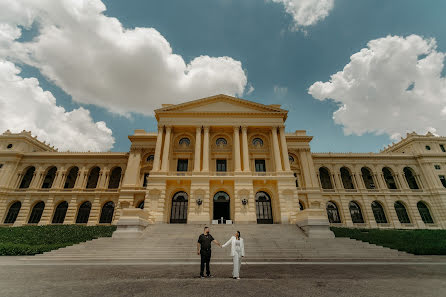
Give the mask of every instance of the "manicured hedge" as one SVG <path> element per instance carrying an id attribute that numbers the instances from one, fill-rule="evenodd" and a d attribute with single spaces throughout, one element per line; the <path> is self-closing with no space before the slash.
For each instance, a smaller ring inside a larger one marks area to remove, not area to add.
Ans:
<path id="1" fill-rule="evenodd" d="M 330 227 L 336 237 L 347 237 L 398 250 L 418 255 L 446 255 L 446 230 L 402 230 L 396 229 L 392 230 L 370 229 L 358 229 L 348 228 Z"/>
<path id="2" fill-rule="evenodd" d="M 47 226 L 34 226 L 12 227 L 0 227 L 0 255 L 32 255 L 45 252 L 101 237 L 110 237 L 116 229 L 116 226 L 90 226 L 68 225 L 49 225 Z"/>

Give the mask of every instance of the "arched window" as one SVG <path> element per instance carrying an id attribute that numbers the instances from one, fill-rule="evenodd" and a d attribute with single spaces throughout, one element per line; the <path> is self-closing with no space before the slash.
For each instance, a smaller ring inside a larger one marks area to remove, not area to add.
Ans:
<path id="1" fill-rule="evenodd" d="M 65 201 L 62 202 L 57 205 L 52 221 L 53 224 L 63 224 L 66 214 L 68 207 L 68 203 Z"/>
<path id="2" fill-rule="evenodd" d="M 305 209 L 304 205 L 300 200 L 299 202 L 299 207 L 301 211 Z"/>
<path id="3" fill-rule="evenodd" d="M 86 188 L 88 189 L 92 189 L 97 187 L 97 185 L 99 178 L 100 169 L 99 167 L 95 167 L 91 169 L 88 178 Z"/>
<path id="4" fill-rule="evenodd" d="M 19 188 L 23 189 L 25 188 L 29 188 L 30 185 L 34 175 L 35 171 L 35 167 L 33 166 L 27 169 L 24 175 L 20 184 Z"/>
<path id="5" fill-rule="evenodd" d="M 410 223 L 410 219 L 406 210 L 405 206 L 399 201 L 396 201 L 394 205 L 395 211 L 396 211 L 399 222 L 404 224 L 408 224 Z"/>
<path id="6" fill-rule="evenodd" d="M 137 208 L 144 209 L 144 202 L 145 202 L 143 199 L 142 202 L 141 200 L 137 206 Z"/>
<path id="7" fill-rule="evenodd" d="M 295 160 L 293 156 L 291 155 L 289 155 L 289 161 L 291 164 L 295 162 Z"/>
<path id="8" fill-rule="evenodd" d="M 382 206 L 378 201 L 374 201 L 371 205 L 374 216 L 376 223 L 387 223 L 386 215 Z"/>
<path id="9" fill-rule="evenodd" d="M 112 222 L 114 211 L 114 204 L 112 201 L 108 201 L 110 202 L 105 203 L 102 208 L 99 224 L 100 223 L 110 224 Z"/>
<path id="10" fill-rule="evenodd" d="M 67 175 L 64 187 L 66 189 L 70 189 L 74 188 L 77 177 L 78 176 L 79 168 L 75 166 L 70 169 L 68 175 Z"/>
<path id="11" fill-rule="evenodd" d="M 353 224 L 354 223 L 364 223 L 363 215 L 362 214 L 361 209 L 358 203 L 353 201 L 350 201 L 349 204 L 349 209 Z"/>
<path id="12" fill-rule="evenodd" d="M 121 167 L 117 167 L 113 169 L 111 173 L 108 188 L 111 189 L 116 189 L 118 188 L 120 183 L 122 170 Z"/>
<path id="13" fill-rule="evenodd" d="M 92 206 L 90 201 L 85 201 L 79 207 L 77 216 L 76 221 L 77 224 L 84 224 L 88 223 L 88 221 Z"/>
<path id="14" fill-rule="evenodd" d="M 184 137 L 179 140 L 179 145 L 182 146 L 190 146 L 190 139 L 186 137 Z"/>
<path id="15" fill-rule="evenodd" d="M 227 145 L 227 140 L 225 138 L 221 137 L 216 140 L 216 145 L 219 146 L 223 146 Z"/>
<path id="16" fill-rule="evenodd" d="M 4 221 L 4 224 L 14 224 L 20 211 L 21 207 L 21 202 L 19 201 L 17 201 L 10 206 L 6 217 Z"/>
<path id="17" fill-rule="evenodd" d="M 255 199 L 256 203 L 256 207 L 257 223 L 260 224 L 272 224 L 273 222 L 272 210 L 271 203 L 271 199 L 269 195 L 265 192 L 261 191 L 263 192 L 260 192 L 256 193 Z"/>
<path id="18" fill-rule="evenodd" d="M 419 187 L 416 180 L 414 173 L 412 168 L 409 167 L 405 167 L 403 170 L 405 178 L 408 184 L 410 189 L 419 189 Z"/>
<path id="19" fill-rule="evenodd" d="M 366 188 L 369 189 L 374 189 L 376 188 L 373 177 L 370 170 L 366 167 L 362 167 L 361 170 L 362 178 Z"/>
<path id="20" fill-rule="evenodd" d="M 328 217 L 330 223 L 341 223 L 341 221 L 337 205 L 333 202 L 329 201 L 327 204 L 326 209 Z"/>
<path id="21" fill-rule="evenodd" d="M 343 167 L 340 169 L 341 177 L 344 189 L 354 189 L 354 186 L 352 176 L 348 168 L 344 167 Z"/>
<path id="22" fill-rule="evenodd" d="M 419 212 L 422 219 L 425 224 L 433 224 L 434 222 L 428 207 L 424 202 L 420 201 L 417 203 L 417 207 Z"/>
<path id="23" fill-rule="evenodd" d="M 333 189 L 333 187 L 330 176 L 330 173 L 328 169 L 324 167 L 320 167 L 322 168 L 319 168 L 319 174 L 321 185 L 323 189 Z"/>
<path id="24" fill-rule="evenodd" d="M 397 187 L 392 170 L 390 168 L 386 167 L 385 166 L 382 170 L 385 181 L 388 189 L 397 189 Z"/>
<path id="25" fill-rule="evenodd" d="M 170 223 L 187 223 L 188 198 L 188 196 L 186 192 L 177 192 L 172 198 L 171 215 L 170 219 Z"/>
<path id="26" fill-rule="evenodd" d="M 263 147 L 264 143 L 262 139 L 257 137 L 258 138 L 254 138 L 252 141 L 252 145 L 255 147 Z"/>
<path id="27" fill-rule="evenodd" d="M 47 171 L 47 172 L 45 176 L 44 180 L 42 184 L 42 188 L 44 189 L 47 188 L 51 188 L 53 183 L 56 176 L 57 168 L 54 166 Z"/>
<path id="28" fill-rule="evenodd" d="M 28 221 L 28 224 L 35 224 L 39 223 L 43 213 L 45 207 L 45 203 L 43 201 L 39 201 L 41 202 L 36 203 L 33 208 L 31 212 L 31 214 Z"/>
<path id="29" fill-rule="evenodd" d="M 146 160 L 148 162 L 153 162 L 154 160 L 154 155 L 152 154 L 153 155 L 149 155 Z"/>

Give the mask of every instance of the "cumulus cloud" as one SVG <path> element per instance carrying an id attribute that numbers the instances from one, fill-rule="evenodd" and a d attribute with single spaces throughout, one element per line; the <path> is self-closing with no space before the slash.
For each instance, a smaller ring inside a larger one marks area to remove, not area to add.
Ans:
<path id="1" fill-rule="evenodd" d="M 294 23 L 293 29 L 296 30 L 303 29 L 301 28 L 314 25 L 327 17 L 334 6 L 334 0 L 270 0 L 276 3 L 281 3 L 284 7 L 286 12 L 292 16 Z"/>
<path id="2" fill-rule="evenodd" d="M 56 100 L 50 92 L 42 90 L 36 78 L 23 78 L 19 76 L 20 70 L 11 62 L 0 59 L 0 131 L 10 130 L 12 132 L 20 132 L 23 130 L 30 130 L 39 140 L 48 142 L 61 150 L 84 151 L 105 151 L 111 149 L 114 143 L 114 139 L 111 131 L 104 122 L 94 122 L 92 119 L 88 110 L 81 108 L 68 112 L 63 108 L 56 105 Z"/>
<path id="3" fill-rule="evenodd" d="M 178 103 L 182 101 L 223 93 L 230 95 L 242 95 L 247 85 L 247 77 L 240 62 L 229 57 L 212 57 L 205 55 L 198 56 L 187 63 L 181 56 L 174 53 L 168 41 L 155 28 L 124 28 L 118 19 L 104 15 L 107 7 L 99 0 L 4 0 L 0 6 L 2 13 L 0 17 L 0 31 L 5 27 L 3 36 L 0 32 L 0 55 L 38 68 L 44 76 L 72 96 L 74 101 L 87 104 L 95 104 L 115 113 L 124 114 L 135 112 L 149 115 L 163 103 Z M 38 35 L 30 42 L 17 42 L 21 27 L 30 27 L 35 22 L 39 30 Z"/>
<path id="4" fill-rule="evenodd" d="M 344 133 L 361 135 L 365 133 L 387 134 L 393 139 L 397 139 L 407 132 L 425 133 L 428 131 L 446 136 L 446 79 L 442 74 L 445 53 L 437 51 L 435 39 L 427 39 L 414 34 L 407 37 L 391 36 L 370 41 L 367 46 L 350 57 L 350 61 L 343 70 L 333 74 L 328 82 L 316 82 L 309 88 L 309 92 L 315 99 L 322 100 L 332 99 L 341 106 L 332 116 L 336 124 L 344 125 Z"/>

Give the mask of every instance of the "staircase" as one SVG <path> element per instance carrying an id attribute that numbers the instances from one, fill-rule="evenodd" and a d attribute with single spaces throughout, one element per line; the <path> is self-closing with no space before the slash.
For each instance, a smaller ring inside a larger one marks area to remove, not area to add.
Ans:
<path id="1" fill-rule="evenodd" d="M 246 262 L 285 261 L 306 261 L 381 260 L 404 261 L 418 258 L 414 255 L 346 238 L 324 239 L 308 239 L 301 230 L 294 225 L 251 225 L 210 225 L 210 234 L 223 245 L 238 229 L 245 241 Z M 175 224 L 161 224 L 159 225 L 149 225 L 140 238 L 134 239 L 101 238 L 45 253 L 25 258 L 26 262 L 53 263 L 57 262 L 70 263 L 112 263 L 116 262 L 135 263 L 182 262 L 199 262 L 199 257 L 196 253 L 196 245 L 198 237 L 202 232 L 204 225 Z M 212 262 L 231 262 L 230 247 L 222 249 L 215 245 L 212 249 Z"/>

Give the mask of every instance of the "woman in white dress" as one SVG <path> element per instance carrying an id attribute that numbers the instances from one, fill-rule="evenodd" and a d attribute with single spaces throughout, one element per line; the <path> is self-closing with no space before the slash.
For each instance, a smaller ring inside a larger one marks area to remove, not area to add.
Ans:
<path id="1" fill-rule="evenodd" d="M 231 255 L 233 258 L 233 278 L 236 279 L 240 279 L 240 275 L 241 260 L 245 255 L 243 238 L 240 237 L 240 233 L 241 232 L 237 231 L 234 236 L 233 236 L 222 246 L 223 248 L 231 244 Z"/>

